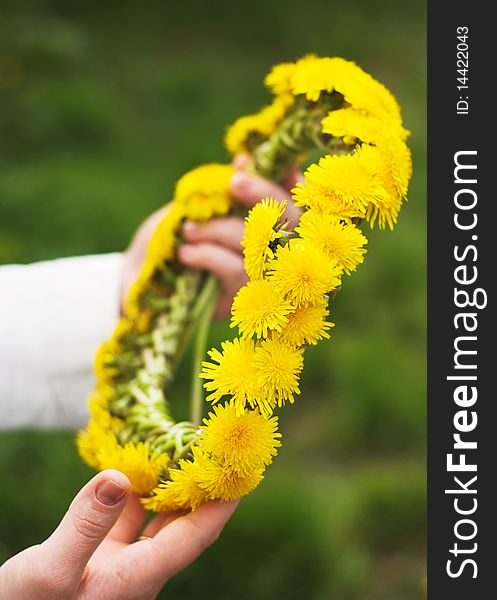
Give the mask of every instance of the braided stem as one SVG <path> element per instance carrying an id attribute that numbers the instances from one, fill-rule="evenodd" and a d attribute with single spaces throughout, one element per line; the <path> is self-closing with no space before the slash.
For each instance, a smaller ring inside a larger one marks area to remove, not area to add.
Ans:
<path id="1" fill-rule="evenodd" d="M 200 271 L 187 269 L 174 265 L 173 270 L 165 269 L 157 275 L 158 289 L 149 290 L 144 296 L 143 308 L 152 311 L 153 323 L 151 332 L 139 337 L 137 342 L 141 349 L 138 356 L 132 352 L 120 354 L 118 370 L 129 379 L 117 385 L 117 392 L 110 404 L 110 413 L 124 419 L 124 426 L 118 434 L 120 443 L 144 441 L 150 444 L 151 449 L 159 453 L 168 453 L 170 457 L 169 468 L 177 466 L 179 460 L 188 456 L 192 446 L 198 438 L 198 428 L 202 417 L 203 395 L 202 383 L 198 376 L 199 366 L 205 354 L 209 326 L 218 297 L 217 282 L 214 277 Z M 279 183 L 284 181 L 291 167 L 310 151 L 317 149 L 323 153 L 342 154 L 351 150 L 339 139 L 321 132 L 321 120 L 331 111 L 344 105 L 343 96 L 336 92 L 329 94 L 322 93 L 317 102 L 310 102 L 298 96 L 293 108 L 272 135 L 254 149 L 255 160 L 251 170 L 255 173 Z M 167 388 L 194 332 L 196 336 L 193 366 L 191 408 L 191 421 L 176 423 L 172 417 L 166 395 Z M 284 244 L 293 236 L 292 232 L 281 232 L 285 234 L 279 243 Z"/>

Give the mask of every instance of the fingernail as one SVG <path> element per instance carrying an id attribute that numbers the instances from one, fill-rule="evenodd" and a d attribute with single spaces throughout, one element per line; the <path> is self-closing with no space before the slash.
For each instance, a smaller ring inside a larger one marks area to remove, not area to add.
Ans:
<path id="1" fill-rule="evenodd" d="M 190 234 L 196 231 L 197 230 L 197 226 L 194 222 L 190 221 L 186 221 L 183 225 L 183 230 L 184 234 Z"/>
<path id="2" fill-rule="evenodd" d="M 246 193 L 250 192 L 252 186 L 252 182 L 250 176 L 243 172 L 237 172 L 232 175 L 231 181 L 231 188 L 238 192 L 242 192 Z"/>
<path id="3" fill-rule="evenodd" d="M 126 490 L 112 480 L 105 480 L 98 485 L 95 494 L 97 499 L 103 504 L 109 506 L 115 505 L 122 499 L 126 492 Z"/>

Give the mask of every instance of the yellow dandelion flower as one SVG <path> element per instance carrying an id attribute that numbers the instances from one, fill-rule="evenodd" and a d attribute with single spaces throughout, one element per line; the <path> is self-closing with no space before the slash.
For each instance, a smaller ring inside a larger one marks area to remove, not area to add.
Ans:
<path id="1" fill-rule="evenodd" d="M 226 341 L 222 343 L 222 353 L 215 348 L 207 352 L 213 362 L 204 361 L 202 365 L 203 369 L 199 376 L 204 379 L 211 380 L 204 383 L 205 390 L 211 392 L 207 397 L 208 401 L 216 402 L 226 395 L 233 396 L 238 412 L 242 413 L 247 402 L 252 405 L 257 402 L 260 391 L 256 383 L 256 374 L 254 341 L 246 338 L 236 338 L 232 341 Z"/>
<path id="2" fill-rule="evenodd" d="M 330 112 L 322 121 L 322 131 L 335 137 L 349 138 L 350 143 L 354 143 L 358 140 L 365 143 L 377 145 L 385 145 L 389 137 L 396 137 L 404 141 L 410 133 L 395 121 L 379 119 L 350 107 L 348 107 Z"/>
<path id="3" fill-rule="evenodd" d="M 364 219 L 367 213 L 368 208 L 368 204 L 366 200 L 359 197 L 353 199 L 353 202 L 347 201 L 335 193 L 332 189 L 317 178 L 313 177 L 314 172 L 310 167 L 306 173 L 306 180 L 305 184 L 298 182 L 292 191 L 293 198 L 296 206 L 307 207 L 320 212 L 326 212 L 334 215 L 341 219 L 348 220 L 357 218 Z"/>
<path id="4" fill-rule="evenodd" d="M 141 295 L 150 287 L 152 279 L 156 273 L 157 265 L 156 260 L 149 260 L 147 257 L 142 266 L 137 278 L 132 285 L 125 300 L 124 305 L 125 312 L 129 319 L 135 320 L 139 316 L 141 309 Z"/>
<path id="5" fill-rule="evenodd" d="M 273 458 L 277 453 L 276 448 L 281 447 L 281 434 L 277 432 L 278 422 L 277 416 L 267 419 L 256 411 L 247 411 L 238 416 L 234 402 L 215 406 L 214 413 L 210 413 L 207 419 L 204 419 L 204 426 L 199 442 L 205 452 L 210 454 L 224 466 L 230 467 L 239 474 L 246 474 L 258 470 L 271 463 Z"/>
<path id="6" fill-rule="evenodd" d="M 343 221 L 332 215 L 309 210 L 304 213 L 301 217 L 299 225 L 296 229 L 304 240 L 320 248 L 330 258 L 335 260 L 345 273 L 349 274 L 356 269 L 357 265 L 363 262 L 366 251 L 364 247 L 368 241 L 359 228 L 352 223 Z"/>
<path id="7" fill-rule="evenodd" d="M 131 482 L 133 491 L 139 495 L 147 495 L 157 486 L 160 476 L 166 468 L 169 458 L 167 454 L 159 454 L 151 449 L 149 444 L 141 442 L 135 443 L 130 442 L 122 446 L 115 446 L 112 451 L 107 451 L 99 453 L 100 464 L 100 468 L 104 469 L 111 468 L 117 469 L 127 475 Z"/>
<path id="8" fill-rule="evenodd" d="M 357 152 L 368 165 L 368 169 L 375 172 L 381 181 L 385 193 L 368 207 L 366 217 L 372 228 L 377 220 L 379 227 L 383 229 L 387 224 L 392 230 L 396 222 L 406 192 L 411 170 L 410 154 L 405 143 L 397 139 L 398 146 L 394 141 L 392 137 L 391 144 L 388 149 L 371 146 L 362 146 Z M 407 150 L 403 155 L 403 148 Z"/>
<path id="9" fill-rule="evenodd" d="M 108 407 L 110 401 L 114 394 L 114 389 L 111 385 L 105 384 L 100 384 L 95 387 L 90 396 L 94 401 L 104 408 Z"/>
<path id="10" fill-rule="evenodd" d="M 412 158 L 410 150 L 405 142 L 395 137 L 391 137 L 386 140 L 385 146 L 380 149 L 385 155 L 385 159 L 388 165 L 388 173 L 387 177 L 391 180 L 398 194 L 401 198 L 405 198 L 407 194 L 409 184 L 412 174 Z"/>
<path id="11" fill-rule="evenodd" d="M 243 474 L 229 467 L 223 465 L 212 459 L 205 462 L 201 473 L 199 473 L 198 480 L 199 485 L 208 495 L 209 499 L 216 499 L 227 502 L 244 496 L 254 490 L 263 478 L 263 469 L 257 470 Z"/>
<path id="12" fill-rule="evenodd" d="M 274 285 L 269 280 L 261 279 L 250 282 L 241 288 L 234 299 L 232 307 L 231 327 L 238 326 L 241 334 L 245 337 L 251 337 L 255 334 L 257 338 L 267 337 L 269 331 L 281 331 L 288 321 L 286 316 L 292 309 L 291 303 L 283 298 Z"/>
<path id="13" fill-rule="evenodd" d="M 376 155 L 378 159 L 378 172 L 381 176 L 384 187 L 387 193 L 386 197 L 374 205 L 370 205 L 365 218 L 369 223 L 372 228 L 377 222 L 380 229 L 384 229 L 387 225 L 392 231 L 397 221 L 403 199 L 401 195 L 399 195 L 391 174 L 390 166 L 386 155 L 379 152 L 377 148 L 371 147 L 372 153 Z"/>
<path id="14" fill-rule="evenodd" d="M 312 54 L 304 57 L 297 61 L 294 71 L 290 77 L 292 93 L 297 95 L 304 94 L 309 101 L 317 101 L 322 91 L 330 93 L 334 91 L 336 83 L 337 73 L 343 59 L 335 58 L 320 58 Z"/>
<path id="15" fill-rule="evenodd" d="M 113 362 L 116 356 L 122 351 L 122 347 L 120 343 L 113 338 L 102 343 L 97 350 L 94 361 L 94 373 L 99 384 L 111 384 L 118 373 L 117 369 L 113 366 Z"/>
<path id="16" fill-rule="evenodd" d="M 358 149 L 354 154 L 347 156 L 326 156 L 320 159 L 319 163 L 311 165 L 305 173 L 305 184 L 298 183 L 293 192 L 296 205 L 301 206 L 308 206 L 322 212 L 327 212 L 342 218 L 349 218 L 356 217 L 365 218 L 369 205 L 377 205 L 382 201 L 388 201 L 388 194 L 385 189 L 380 173 L 376 169 L 376 161 L 372 161 L 370 156 L 363 152 L 369 147 L 365 146 Z"/>
<path id="17" fill-rule="evenodd" d="M 225 136 L 225 145 L 228 151 L 232 154 L 247 152 L 251 153 L 257 145 L 274 133 L 288 112 L 294 101 L 292 95 L 282 95 L 275 98 L 272 103 L 264 107 L 258 112 L 254 114 L 241 117 L 232 125 L 228 129 Z"/>
<path id="18" fill-rule="evenodd" d="M 193 449 L 193 460 L 180 459 L 179 464 L 179 469 L 169 469 L 170 481 L 160 483 L 152 492 L 150 497 L 142 500 L 143 505 L 148 509 L 158 512 L 169 512 L 188 509 L 195 510 L 202 503 L 210 499 L 208 493 L 200 486 L 198 481 L 204 469 L 208 459 L 199 448 L 194 446 Z"/>
<path id="19" fill-rule="evenodd" d="M 152 491 L 150 496 L 139 499 L 146 510 L 153 511 L 158 513 L 173 512 L 180 510 L 191 508 L 189 501 L 179 502 L 179 491 L 181 492 L 181 497 L 184 498 L 183 494 L 186 489 L 185 496 L 191 492 L 186 481 L 184 487 L 180 485 L 180 490 L 178 490 L 178 486 L 172 487 L 171 481 L 159 483 Z M 194 484 L 199 490 L 198 484 Z"/>
<path id="20" fill-rule="evenodd" d="M 327 332 L 330 328 L 334 327 L 334 323 L 325 320 L 329 313 L 326 302 L 319 303 L 321 304 L 303 306 L 297 309 L 292 313 L 288 315 L 288 324 L 277 338 L 293 347 L 299 347 L 305 345 L 315 345 L 319 340 L 324 338 L 329 339 L 331 335 Z"/>
<path id="21" fill-rule="evenodd" d="M 104 428 L 112 430 L 111 424 L 117 425 L 120 419 L 115 420 L 116 418 L 111 415 L 106 408 L 102 407 L 97 398 L 92 394 L 88 400 L 88 406 L 91 419 L 100 424 Z"/>
<path id="22" fill-rule="evenodd" d="M 109 430 L 106 423 L 102 423 L 94 419 L 90 419 L 89 423 L 85 429 L 78 432 L 76 440 L 78 451 L 83 460 L 90 466 L 96 469 L 102 468 L 101 463 L 101 456 L 114 451 L 118 445 L 117 440 L 113 432 Z"/>
<path id="23" fill-rule="evenodd" d="M 266 406 L 259 401 L 259 406 L 264 416 L 268 417 L 275 405 L 281 406 L 287 401 L 294 403 L 294 395 L 300 394 L 299 383 L 299 377 L 303 367 L 303 353 L 302 349 L 292 347 L 278 339 L 268 339 L 260 342 L 256 347 L 256 363 L 258 371 L 257 377 L 267 401 Z"/>
<path id="24" fill-rule="evenodd" d="M 295 70 L 291 77 L 291 86 L 294 94 L 304 94 L 308 100 L 317 101 L 322 92 L 330 92 L 336 91 L 343 95 L 345 101 L 354 108 L 358 110 L 363 110 L 372 115 L 381 118 L 389 119 L 401 123 L 400 108 L 395 98 L 388 89 L 354 63 L 340 58 L 319 58 L 315 56 L 307 56 L 296 63 Z"/>
<path id="25" fill-rule="evenodd" d="M 235 170 L 232 166 L 214 163 L 210 163 L 194 169 L 181 177 L 176 186 L 174 201 L 185 218 L 196 221 L 205 221 L 210 219 L 214 216 L 224 215 L 229 211 L 232 202 L 230 194 L 230 180 Z"/>
<path id="26" fill-rule="evenodd" d="M 364 111 L 368 114 L 391 122 L 401 126 L 402 121 L 401 116 L 400 107 L 394 95 L 381 83 L 351 61 L 343 61 L 341 65 L 341 72 L 337 76 L 337 80 L 335 89 L 343 95 L 346 102 L 354 108 L 358 110 Z"/>
<path id="27" fill-rule="evenodd" d="M 147 270 L 149 271 L 147 280 L 151 280 L 151 274 L 157 269 L 163 267 L 165 262 L 171 260 L 174 256 L 177 244 L 177 234 L 184 216 L 183 207 L 179 204 L 175 203 L 171 203 L 167 208 L 164 216 L 159 223 L 153 233 L 148 244 L 147 253 Z"/>
<path id="28" fill-rule="evenodd" d="M 369 150 L 363 147 L 357 154 L 363 157 L 368 156 L 369 170 L 377 174 L 381 180 L 386 193 L 369 205 L 365 216 L 372 226 L 377 218 L 379 225 L 383 229 L 387 224 L 392 229 L 396 221 L 403 200 L 406 196 L 409 182 L 412 174 L 412 163 L 411 154 L 405 140 L 409 132 L 397 124 L 367 116 L 351 108 L 331 112 L 323 121 L 323 131 L 336 136 L 353 136 L 352 143 L 358 139 L 363 142 L 376 145 L 377 149 Z"/>
<path id="29" fill-rule="evenodd" d="M 120 318 L 114 329 L 112 336 L 116 341 L 120 342 L 133 330 L 133 326 L 132 321 L 125 317 Z"/>
<path id="30" fill-rule="evenodd" d="M 142 334 L 150 331 L 152 323 L 153 314 L 151 310 L 143 310 L 139 314 L 134 321 L 134 328 L 137 333 Z"/>
<path id="31" fill-rule="evenodd" d="M 274 66 L 264 80 L 265 85 L 276 95 L 289 94 L 293 92 L 291 81 L 296 67 L 295 63 L 282 63 Z"/>
<path id="32" fill-rule="evenodd" d="M 292 239 L 286 246 L 278 247 L 276 258 L 271 261 L 269 274 L 276 287 L 277 291 L 297 306 L 310 303 L 315 304 L 321 301 L 324 295 L 340 286 L 341 269 L 337 263 L 333 261 L 320 249 L 300 239 Z"/>
<path id="33" fill-rule="evenodd" d="M 106 427 L 110 430 L 116 432 L 118 431 L 122 423 L 121 419 L 115 417 L 109 413 L 108 406 L 110 399 L 114 392 L 113 388 L 111 386 L 103 385 L 98 385 L 91 393 L 88 400 L 88 406 L 90 415 L 92 419 L 99 423 L 102 427 Z"/>
<path id="34" fill-rule="evenodd" d="M 224 142 L 228 152 L 233 155 L 240 153 L 251 153 L 255 147 L 268 137 L 268 133 L 264 132 L 263 128 L 257 114 L 240 117 L 226 131 Z"/>
<path id="35" fill-rule="evenodd" d="M 282 235 L 274 229 L 283 214 L 286 202 L 279 202 L 270 198 L 265 198 L 251 209 L 245 220 L 245 229 L 242 244 L 244 251 L 244 264 L 246 272 L 251 279 L 260 279 L 263 275 L 267 260 L 273 258 L 274 254 L 269 244 Z"/>

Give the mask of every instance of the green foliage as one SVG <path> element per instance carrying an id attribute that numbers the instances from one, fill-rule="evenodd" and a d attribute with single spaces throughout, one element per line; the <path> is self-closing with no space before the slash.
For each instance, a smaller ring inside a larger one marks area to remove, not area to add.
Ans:
<path id="1" fill-rule="evenodd" d="M 200 162 L 228 159 L 221 143 L 224 130 L 236 117 L 259 108 L 267 99 L 261 80 L 272 64 L 311 52 L 353 59 L 387 85 L 398 96 L 411 137 L 415 173 L 409 200 L 394 232 L 366 232 L 370 240 L 366 262 L 344 285 L 333 305 L 333 340 L 307 352 L 302 395 L 281 417 L 286 443 L 262 486 L 243 503 L 215 546 L 167 585 L 162 597 L 234 599 L 410 600 L 419 598 L 424 568 L 425 480 L 425 128 L 425 5 L 419 1 L 399 3 L 392 0 L 253 2 L 238 6 L 225 1 L 172 3 L 168 2 L 21 0 L 4 2 L 0 28 L 0 262 L 25 262 L 61 256 L 124 249 L 139 221 L 170 198 L 176 178 Z M 0 561 L 47 536 L 57 523 L 74 493 L 92 475 L 75 454 L 72 433 L 14 432 L 0 435 Z M 187 365 L 182 365 L 174 392 L 176 403 L 186 396 L 189 377 Z M 212 334 L 213 345 L 228 336 L 226 325 L 217 325 Z"/>

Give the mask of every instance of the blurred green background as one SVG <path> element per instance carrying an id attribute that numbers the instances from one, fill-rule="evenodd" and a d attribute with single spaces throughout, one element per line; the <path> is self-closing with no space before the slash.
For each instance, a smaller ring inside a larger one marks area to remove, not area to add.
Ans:
<path id="1" fill-rule="evenodd" d="M 55 257 L 124 249 L 138 223 L 170 197 L 176 178 L 200 162 L 228 160 L 222 142 L 224 128 L 238 116 L 258 109 L 268 98 L 261 81 L 273 64 L 310 52 L 353 59 L 392 89 L 401 103 L 414 157 L 414 176 L 408 201 L 395 232 L 368 232 L 370 243 L 366 263 L 349 279 L 334 303 L 333 320 L 337 323 L 332 341 L 307 352 L 300 399 L 280 416 L 286 442 L 263 484 L 243 503 L 216 545 L 168 584 L 161 597 L 230 600 L 318 599 L 404 600 L 420 598 L 425 568 L 425 149 L 425 3 L 420 0 L 300 1 L 205 2 L 16 0 L 1 3 L 0 18 L 0 262 L 26 262 Z M 0 561 L 49 535 L 75 492 L 93 473 L 77 459 L 72 433 L 13 432 L 0 435 Z M 185 366 L 175 394 L 187 394 L 188 372 Z M 227 337 L 226 325 L 216 326 L 211 343 Z"/>

